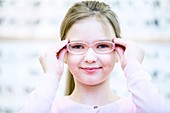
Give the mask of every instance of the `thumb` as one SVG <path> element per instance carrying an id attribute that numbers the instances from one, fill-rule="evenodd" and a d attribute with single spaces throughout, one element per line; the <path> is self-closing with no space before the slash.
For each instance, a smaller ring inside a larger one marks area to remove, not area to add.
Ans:
<path id="1" fill-rule="evenodd" d="M 116 47 L 115 49 L 117 52 L 120 58 L 120 61 L 122 69 L 124 69 L 125 65 L 124 58 L 124 49 L 123 49 L 120 47 Z"/>
<path id="2" fill-rule="evenodd" d="M 123 59 L 124 55 L 124 49 L 123 49 L 120 47 L 116 47 L 115 49 L 117 52 L 121 60 Z"/>
<path id="3" fill-rule="evenodd" d="M 59 60 L 64 61 L 64 57 L 67 51 L 67 49 L 65 48 L 61 50 L 58 57 Z"/>

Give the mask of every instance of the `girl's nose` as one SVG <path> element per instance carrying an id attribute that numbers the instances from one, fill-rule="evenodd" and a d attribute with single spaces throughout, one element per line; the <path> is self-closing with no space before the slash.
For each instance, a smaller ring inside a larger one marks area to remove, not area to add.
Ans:
<path id="1" fill-rule="evenodd" d="M 86 52 L 84 57 L 84 61 L 88 63 L 93 63 L 97 61 L 97 57 L 96 54 L 92 48 L 89 48 L 87 52 Z"/>

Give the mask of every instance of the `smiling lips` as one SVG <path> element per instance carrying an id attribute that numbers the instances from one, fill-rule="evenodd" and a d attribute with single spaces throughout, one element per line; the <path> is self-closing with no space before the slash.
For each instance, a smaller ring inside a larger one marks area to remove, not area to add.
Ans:
<path id="1" fill-rule="evenodd" d="M 84 67 L 86 68 L 81 67 L 81 69 L 87 73 L 91 74 L 96 72 L 102 68 L 100 67 Z"/>

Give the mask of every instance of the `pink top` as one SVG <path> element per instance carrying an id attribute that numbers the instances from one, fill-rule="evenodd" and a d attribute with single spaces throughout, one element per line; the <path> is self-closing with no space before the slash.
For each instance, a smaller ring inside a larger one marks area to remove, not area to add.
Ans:
<path id="1" fill-rule="evenodd" d="M 58 84 L 59 84 L 54 76 L 47 75 L 41 82 L 37 87 L 31 94 L 28 100 L 21 110 L 20 113 L 170 113 L 170 107 L 168 107 L 165 103 L 164 98 L 159 94 L 158 90 L 155 86 L 151 81 L 151 78 L 149 74 L 145 71 L 143 69 L 140 64 L 136 63 L 132 63 L 134 64 L 127 65 L 124 70 L 125 75 L 127 79 L 127 87 L 129 91 L 132 95 L 132 99 L 130 100 L 122 97 L 118 100 L 112 103 L 102 106 L 95 105 L 93 106 L 81 104 L 74 102 L 67 96 L 57 100 L 55 100 L 55 96 L 58 88 Z"/>
<path id="2" fill-rule="evenodd" d="M 136 113 L 136 108 L 133 102 L 127 99 L 123 98 L 121 98 L 115 102 L 113 102 L 113 103 L 102 106 L 94 105 L 94 106 L 82 104 L 77 103 L 71 100 L 70 100 L 68 96 L 66 96 L 62 98 L 61 99 L 54 102 L 53 105 L 55 107 L 52 107 L 52 113 Z"/>

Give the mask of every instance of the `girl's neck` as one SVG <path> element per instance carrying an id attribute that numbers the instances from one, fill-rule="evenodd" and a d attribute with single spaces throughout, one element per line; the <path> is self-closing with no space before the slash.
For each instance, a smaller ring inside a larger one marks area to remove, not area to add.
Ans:
<path id="1" fill-rule="evenodd" d="M 113 94 L 113 93 L 110 87 L 109 80 L 107 80 L 102 83 L 97 85 L 91 86 L 79 84 L 80 85 L 75 85 L 75 89 L 71 95 L 70 94 L 70 99 L 78 103 L 92 105 L 105 105 L 111 103 L 115 101 L 120 98 L 117 95 Z"/>

